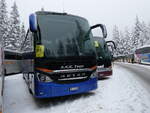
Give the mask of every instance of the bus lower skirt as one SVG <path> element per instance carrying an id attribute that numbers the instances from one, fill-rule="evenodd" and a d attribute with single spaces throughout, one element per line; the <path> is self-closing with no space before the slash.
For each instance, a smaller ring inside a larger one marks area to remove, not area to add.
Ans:
<path id="1" fill-rule="evenodd" d="M 93 78 L 89 80 L 81 83 L 69 84 L 61 84 L 51 83 L 53 82 L 48 83 L 36 81 L 35 86 L 35 95 L 34 93 L 35 98 L 48 98 L 61 96 L 70 95 L 82 93 L 92 91 L 90 90 L 95 90 L 97 87 L 97 78 Z"/>

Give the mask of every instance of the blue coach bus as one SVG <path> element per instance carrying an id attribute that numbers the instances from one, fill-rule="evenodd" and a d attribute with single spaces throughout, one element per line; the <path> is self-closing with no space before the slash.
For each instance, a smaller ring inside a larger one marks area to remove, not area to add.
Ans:
<path id="1" fill-rule="evenodd" d="M 41 11 L 37 12 L 29 16 L 29 22 L 30 26 L 23 44 L 22 45 L 21 50 L 23 51 L 22 58 L 23 77 L 27 84 L 30 92 L 37 98 L 47 98 L 61 96 L 76 94 L 86 92 L 97 89 L 97 78 L 95 74 L 96 68 L 97 68 L 96 63 L 96 56 L 95 49 L 92 44 L 91 39 L 93 38 L 91 30 L 99 26 L 89 27 L 88 21 L 84 18 L 64 13 L 60 13 Z M 104 36 L 106 31 L 102 29 Z M 30 44 L 32 46 L 26 46 Z"/>
<path id="2" fill-rule="evenodd" d="M 150 64 L 150 46 L 148 45 L 146 46 L 144 46 L 139 48 L 135 50 L 134 59 L 135 62 L 139 63 Z"/>

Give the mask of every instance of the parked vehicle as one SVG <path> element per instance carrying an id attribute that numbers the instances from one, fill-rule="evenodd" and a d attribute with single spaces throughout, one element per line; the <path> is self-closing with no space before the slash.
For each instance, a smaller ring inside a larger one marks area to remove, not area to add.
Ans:
<path id="1" fill-rule="evenodd" d="M 22 53 L 18 51 L 6 50 L 5 48 L 4 53 L 4 74 L 7 75 L 11 75 L 15 74 L 22 73 L 22 67 L 21 63 L 22 57 Z"/>
<path id="2" fill-rule="evenodd" d="M 134 59 L 133 58 L 134 62 L 138 63 L 149 64 L 150 64 L 150 47 L 148 44 L 147 46 L 143 46 L 135 50 Z"/>
<path id="3" fill-rule="evenodd" d="M 92 45 L 91 40 L 93 37 L 90 29 L 96 28 L 90 28 L 87 20 L 81 17 L 76 16 L 63 13 L 48 12 L 44 11 L 40 11 L 30 15 L 29 19 L 30 27 L 27 33 L 26 38 L 22 46 L 23 56 L 22 54 L 23 60 L 23 76 L 28 86 L 30 92 L 37 98 L 46 98 L 60 96 L 76 94 L 86 92 L 97 89 L 97 78 L 95 72 L 97 67 L 96 60 L 96 56 L 95 49 Z M 32 47 L 27 49 L 25 45 L 29 39 L 30 40 Z M 104 29 L 103 32 L 107 32 Z"/>
<path id="4" fill-rule="evenodd" d="M 94 43 L 96 50 L 98 59 L 97 57 L 97 63 L 98 67 L 97 68 L 98 78 L 100 79 L 107 76 L 111 76 L 112 74 L 112 63 L 113 55 L 112 53 L 115 46 L 114 42 L 110 41 L 105 41 L 105 39 L 101 37 L 94 37 Z M 113 44 L 113 48 L 111 45 L 108 44 L 112 43 Z M 111 49 L 110 51 L 109 47 L 110 45 Z"/>
<path id="5" fill-rule="evenodd" d="M 149 65 L 150 63 L 150 46 L 148 45 L 147 45 L 137 48 L 133 54 L 129 54 L 124 56 L 119 56 L 115 58 L 115 61 L 125 62 L 132 63 L 147 64 Z"/>
<path id="6" fill-rule="evenodd" d="M 105 39 L 107 36 L 107 34 L 106 27 L 104 27 L 103 26 L 102 31 L 104 30 L 105 31 L 105 35 L 102 36 L 104 37 L 99 37 L 97 36 L 93 37 L 94 47 L 96 48 L 97 60 L 97 67 L 98 65 L 97 70 L 98 78 L 101 79 L 103 77 L 107 76 L 111 76 L 112 74 L 112 64 L 113 56 L 113 52 L 116 47 L 114 42 L 112 41 L 105 41 Z M 100 28 L 104 25 L 100 24 L 99 25 Z"/>

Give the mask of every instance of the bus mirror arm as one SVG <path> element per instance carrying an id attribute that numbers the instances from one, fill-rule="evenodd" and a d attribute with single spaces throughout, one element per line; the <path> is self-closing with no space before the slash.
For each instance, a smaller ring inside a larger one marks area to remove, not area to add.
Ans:
<path id="1" fill-rule="evenodd" d="M 24 45 L 27 39 L 27 36 L 29 32 L 29 28 L 27 31 L 27 33 L 24 40 L 23 41 L 21 48 L 20 46 L 20 51 L 22 51 Z"/>

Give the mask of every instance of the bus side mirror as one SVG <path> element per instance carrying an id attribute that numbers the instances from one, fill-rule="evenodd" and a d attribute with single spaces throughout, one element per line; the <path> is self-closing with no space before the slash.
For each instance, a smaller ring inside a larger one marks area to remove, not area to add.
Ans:
<path id="1" fill-rule="evenodd" d="M 37 19 L 36 14 L 31 14 L 29 17 L 29 27 L 31 32 L 36 32 L 37 30 Z"/>
<path id="2" fill-rule="evenodd" d="M 109 49 L 112 52 L 112 55 L 114 54 L 114 49 L 116 49 L 116 45 L 114 41 L 106 41 L 106 44 L 107 44 L 108 48 L 111 48 Z M 111 50 L 110 49 L 111 49 Z"/>
<path id="3" fill-rule="evenodd" d="M 106 41 L 106 43 L 109 47 L 110 45 L 111 47 L 112 48 L 116 49 L 116 45 L 114 41 Z M 110 43 L 111 43 L 112 44 L 110 44 Z M 113 45 L 113 47 L 112 46 Z"/>
<path id="4" fill-rule="evenodd" d="M 90 30 L 94 29 L 98 27 L 100 27 L 102 31 L 103 37 L 104 38 L 108 37 L 107 36 L 107 33 L 106 26 L 102 24 L 97 24 L 95 25 L 90 27 Z"/>

